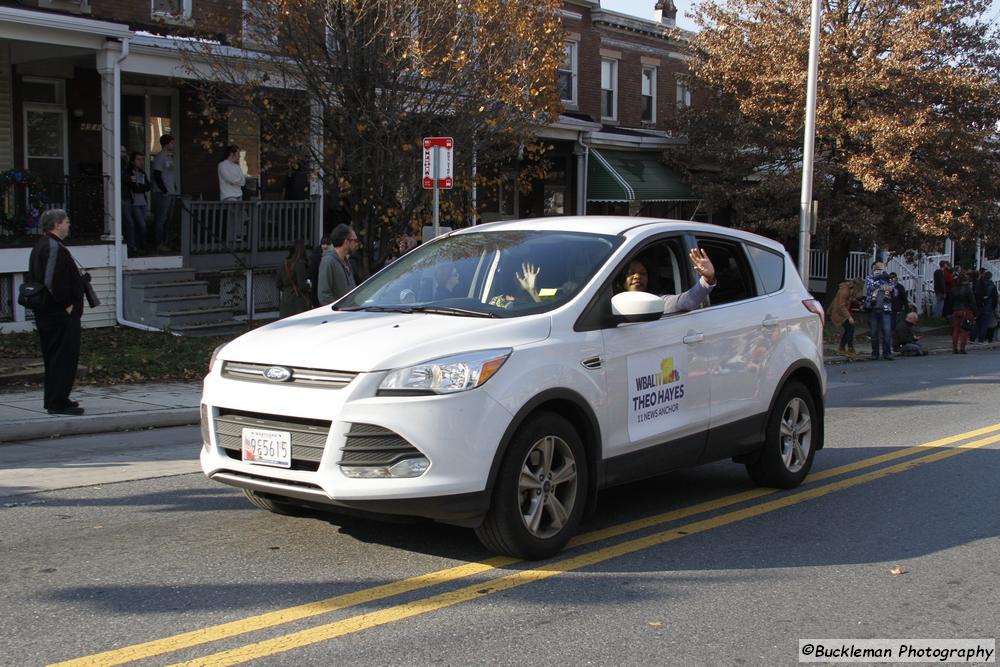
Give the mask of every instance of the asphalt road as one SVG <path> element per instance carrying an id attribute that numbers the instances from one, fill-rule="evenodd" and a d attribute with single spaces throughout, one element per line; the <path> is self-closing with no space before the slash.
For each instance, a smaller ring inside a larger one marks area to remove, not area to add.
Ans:
<path id="1" fill-rule="evenodd" d="M 467 530 L 427 523 L 384 524 L 336 516 L 278 517 L 252 508 L 237 491 L 184 472 L 185 457 L 198 454 L 196 428 L 63 439 L 45 444 L 0 446 L 0 584 L 0 665 L 38 665 L 79 658 L 75 664 L 258 664 L 262 665 L 395 664 L 797 665 L 798 638 L 997 638 L 1000 591 L 1000 486 L 997 481 L 1000 460 L 1000 353 L 984 351 L 962 357 L 944 356 L 830 367 L 826 443 L 806 484 L 790 493 L 757 490 L 738 464 L 714 464 L 607 491 L 572 547 L 551 561 L 529 564 L 490 557 Z"/>

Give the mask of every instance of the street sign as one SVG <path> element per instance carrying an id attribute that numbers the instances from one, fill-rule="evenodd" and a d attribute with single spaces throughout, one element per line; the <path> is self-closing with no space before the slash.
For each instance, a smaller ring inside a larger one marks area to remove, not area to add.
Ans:
<path id="1" fill-rule="evenodd" d="M 423 168 L 422 183 L 424 189 L 433 189 L 435 176 L 437 177 L 437 188 L 442 189 L 453 189 L 454 141 L 452 137 L 424 137 L 423 142 Z"/>

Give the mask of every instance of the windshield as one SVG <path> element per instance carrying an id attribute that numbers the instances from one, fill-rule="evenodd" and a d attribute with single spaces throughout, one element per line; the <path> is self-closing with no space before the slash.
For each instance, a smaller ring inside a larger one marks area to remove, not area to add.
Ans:
<path id="1" fill-rule="evenodd" d="M 337 304 L 336 310 L 386 310 L 410 312 L 425 311 L 457 315 L 491 317 L 510 317 L 548 311 L 570 300 L 604 263 L 621 240 L 614 236 L 569 232 L 506 230 L 458 234 L 421 246 L 390 265 Z"/>

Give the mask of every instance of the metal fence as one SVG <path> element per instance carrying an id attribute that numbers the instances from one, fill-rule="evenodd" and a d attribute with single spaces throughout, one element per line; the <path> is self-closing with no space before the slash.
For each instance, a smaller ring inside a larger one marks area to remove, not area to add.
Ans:
<path id="1" fill-rule="evenodd" d="M 44 210 L 59 208 L 66 210 L 72 222 L 73 239 L 100 238 L 105 232 L 105 189 L 108 179 L 100 175 L 91 176 L 69 177 L 57 180 L 33 181 L 34 191 L 25 183 L 13 183 L 0 190 L 0 244 L 14 244 L 30 242 L 41 233 L 40 216 Z"/>

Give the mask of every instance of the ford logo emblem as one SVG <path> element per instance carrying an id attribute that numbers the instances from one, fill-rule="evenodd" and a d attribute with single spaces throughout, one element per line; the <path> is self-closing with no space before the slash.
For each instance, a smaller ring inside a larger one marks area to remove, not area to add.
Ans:
<path id="1" fill-rule="evenodd" d="M 265 379 L 274 382 L 285 382 L 291 379 L 292 373 L 288 368 L 277 366 L 273 366 L 264 370 L 263 375 Z"/>

